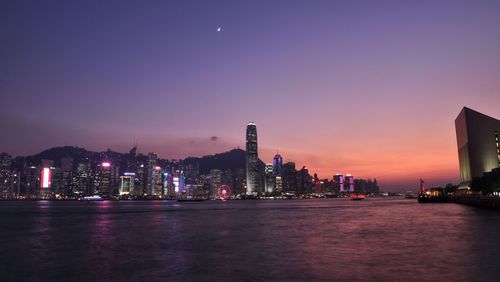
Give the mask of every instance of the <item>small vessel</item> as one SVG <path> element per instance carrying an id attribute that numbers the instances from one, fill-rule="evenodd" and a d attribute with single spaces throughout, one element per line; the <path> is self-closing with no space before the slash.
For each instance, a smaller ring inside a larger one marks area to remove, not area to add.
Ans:
<path id="1" fill-rule="evenodd" d="M 101 197 L 97 195 L 92 195 L 94 196 L 87 196 L 80 198 L 79 197 L 79 201 L 101 201 L 105 200 Z"/>
<path id="2" fill-rule="evenodd" d="M 363 194 L 351 194 L 350 199 L 353 200 L 364 200 L 366 196 Z"/>

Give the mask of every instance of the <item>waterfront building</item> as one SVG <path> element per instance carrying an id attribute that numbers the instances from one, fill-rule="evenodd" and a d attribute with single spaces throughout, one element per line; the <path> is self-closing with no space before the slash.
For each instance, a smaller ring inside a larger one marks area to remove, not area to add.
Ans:
<path id="1" fill-rule="evenodd" d="M 121 195 L 126 195 L 133 194 L 134 184 L 134 179 L 135 173 L 125 173 L 125 175 L 124 176 L 120 176 L 120 180 L 119 193 Z"/>
<path id="2" fill-rule="evenodd" d="M 255 122 L 251 122 L 247 124 L 246 133 L 246 177 L 247 195 L 256 195 L 261 192 L 259 182 L 258 157 L 257 134 L 257 130 Z"/>
<path id="3" fill-rule="evenodd" d="M 73 191 L 72 183 L 73 177 L 72 172 L 73 174 L 73 163 L 74 159 L 71 157 L 65 157 L 61 159 L 60 180 L 60 192 L 65 195 L 71 195 Z"/>
<path id="4" fill-rule="evenodd" d="M 41 162 L 41 168 L 39 176 L 40 192 L 45 194 L 53 192 L 52 185 L 52 180 L 54 173 L 54 169 L 55 169 L 53 160 L 42 159 Z"/>
<path id="5" fill-rule="evenodd" d="M 293 193 L 297 191 L 297 181 L 296 176 L 297 172 L 295 168 L 295 163 L 293 162 L 288 162 L 284 164 L 283 165 L 283 192 L 288 193 L 288 192 Z"/>
<path id="6" fill-rule="evenodd" d="M 11 188 L 12 180 L 11 165 L 12 167 L 12 157 L 9 155 L 5 153 L 1 153 L 0 156 L 0 195 L 6 197 L 13 193 Z"/>
<path id="7" fill-rule="evenodd" d="M 275 179 L 275 193 L 277 194 L 281 194 L 283 191 L 283 181 L 281 176 L 276 176 Z"/>
<path id="8" fill-rule="evenodd" d="M 158 158 L 156 153 L 151 153 L 148 154 L 148 156 L 147 175 L 146 180 L 146 191 L 147 195 L 156 195 L 156 185 L 157 179 L 156 174 L 156 170 Z"/>
<path id="9" fill-rule="evenodd" d="M 335 191 L 338 192 L 344 192 L 344 176 L 342 174 L 338 173 L 334 176 L 334 183 Z"/>
<path id="10" fill-rule="evenodd" d="M 212 169 L 210 172 L 210 197 L 213 199 L 217 199 L 218 197 L 218 190 L 222 184 L 222 174 L 221 170 L 217 169 Z"/>
<path id="11" fill-rule="evenodd" d="M 346 177 L 346 181 L 349 186 L 349 192 L 355 192 L 354 187 L 354 179 L 352 175 L 351 174 L 347 174 Z"/>
<path id="12" fill-rule="evenodd" d="M 475 178 L 483 176 L 483 174 L 492 170 L 500 166 L 500 149 L 499 144 L 500 120 L 488 116 L 468 108 L 464 107 L 455 120 L 455 125 L 459 160 L 461 187 L 468 186 L 471 181 Z"/>
<path id="13" fill-rule="evenodd" d="M 273 164 L 266 164 L 265 169 L 265 192 L 268 193 L 273 193 L 275 190 L 275 183 L 274 168 Z"/>
<path id="14" fill-rule="evenodd" d="M 111 164 L 109 161 L 105 161 L 98 165 L 99 176 L 98 189 L 97 188 L 98 193 L 103 194 L 110 194 L 111 192 L 111 183 L 112 179 L 111 174 L 111 168 L 112 170 Z"/>
<path id="15" fill-rule="evenodd" d="M 304 166 L 296 173 L 297 185 L 297 190 L 298 194 L 308 194 L 312 192 L 313 185 L 312 182 L 312 178 L 310 174 L 308 173 L 308 169 Z"/>
<path id="16" fill-rule="evenodd" d="M 282 158 L 280 154 L 276 154 L 273 160 L 274 171 L 274 175 L 282 177 L 283 175 Z"/>
<path id="17" fill-rule="evenodd" d="M 72 181 L 74 186 L 73 189 L 73 193 L 81 195 L 93 195 L 92 183 L 91 178 L 91 171 L 90 166 L 88 162 L 81 162 L 83 163 L 78 163 L 75 174 Z"/>
<path id="18" fill-rule="evenodd" d="M 137 196 L 142 196 L 147 193 L 146 186 L 147 188 L 146 182 L 147 184 L 146 177 L 147 179 L 146 166 L 142 163 L 138 165 L 137 170 L 134 187 L 135 187 L 134 191 L 134 195 Z"/>

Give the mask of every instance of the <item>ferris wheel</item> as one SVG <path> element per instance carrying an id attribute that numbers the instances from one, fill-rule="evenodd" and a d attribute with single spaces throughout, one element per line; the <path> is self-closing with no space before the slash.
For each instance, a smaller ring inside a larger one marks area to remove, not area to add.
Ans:
<path id="1" fill-rule="evenodd" d="M 230 199 L 231 194 L 231 190 L 229 186 L 225 185 L 223 185 L 219 187 L 218 191 L 218 195 L 219 199 L 223 200 L 227 200 Z"/>

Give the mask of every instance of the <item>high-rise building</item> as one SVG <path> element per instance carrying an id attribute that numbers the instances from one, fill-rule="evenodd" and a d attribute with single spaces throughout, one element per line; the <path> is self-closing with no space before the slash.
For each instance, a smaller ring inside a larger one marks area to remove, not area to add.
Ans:
<path id="1" fill-rule="evenodd" d="M 347 174 L 345 180 L 346 180 L 346 184 L 350 185 L 349 186 L 349 192 L 355 192 L 354 187 L 354 179 L 352 175 L 351 174 Z"/>
<path id="2" fill-rule="evenodd" d="M 276 176 L 275 179 L 275 193 L 277 194 L 281 194 L 283 191 L 283 181 L 281 176 Z"/>
<path id="3" fill-rule="evenodd" d="M 12 188 L 11 190 L 12 175 L 11 171 L 12 157 L 9 155 L 5 153 L 1 153 L 0 156 L 0 192 L 2 196 L 9 196 L 11 193 Z"/>
<path id="4" fill-rule="evenodd" d="M 156 172 L 158 158 L 156 153 L 150 153 L 149 152 L 148 157 L 147 176 L 146 193 L 151 196 L 152 195 L 156 195 L 157 170 Z"/>
<path id="5" fill-rule="evenodd" d="M 313 185 L 312 184 L 312 178 L 308 172 L 308 169 L 304 166 L 296 173 L 297 193 L 300 194 L 308 194 L 312 192 Z"/>
<path id="6" fill-rule="evenodd" d="M 210 197 L 213 199 L 217 199 L 218 197 L 218 190 L 222 184 L 222 178 L 221 180 L 222 175 L 221 170 L 217 169 L 212 169 L 210 172 Z"/>
<path id="7" fill-rule="evenodd" d="M 274 171 L 274 175 L 282 177 L 283 176 L 282 159 L 282 158 L 280 154 L 276 154 L 273 160 Z"/>
<path id="8" fill-rule="evenodd" d="M 297 181 L 296 176 L 297 172 L 295 168 L 295 163 L 293 162 L 288 162 L 283 165 L 283 192 L 288 193 L 293 193 L 297 192 Z"/>
<path id="9" fill-rule="evenodd" d="M 477 177 L 481 177 L 485 172 L 489 172 L 494 169 L 500 166 L 500 149 L 499 145 L 500 121 L 496 119 L 470 109 L 465 106 L 455 120 L 455 124 L 457 140 L 459 160 L 461 185 L 464 186 L 468 185 L 470 181 Z"/>
<path id="10" fill-rule="evenodd" d="M 333 177 L 334 181 L 334 190 L 337 192 L 344 192 L 344 176 L 342 174 L 338 173 Z"/>
<path id="11" fill-rule="evenodd" d="M 40 192 L 43 193 L 49 193 L 53 192 L 52 181 L 54 173 L 54 162 L 55 161 L 51 160 L 42 159 L 41 162 L 41 168 L 39 181 L 40 187 Z"/>
<path id="12" fill-rule="evenodd" d="M 72 157 L 65 157 L 61 159 L 61 182 L 60 184 L 61 192 L 66 195 L 70 195 L 73 191 L 72 183 L 73 177 L 72 172 L 73 174 L 73 161 L 74 161 Z"/>
<path id="13" fill-rule="evenodd" d="M 74 186 L 73 188 L 73 192 L 80 195 L 93 195 L 91 172 L 90 165 L 88 161 L 86 162 L 82 162 L 77 164 L 76 172 L 73 178 L 73 182 Z"/>
<path id="14" fill-rule="evenodd" d="M 126 175 L 122 176 L 120 176 L 120 181 L 119 194 L 122 195 L 126 195 L 133 194 L 134 185 L 134 181 L 135 173 L 126 173 Z"/>
<path id="15" fill-rule="evenodd" d="M 112 183 L 111 168 L 112 170 L 111 163 L 108 161 L 103 161 L 98 167 L 99 175 L 99 179 L 98 192 L 101 194 L 107 194 L 107 195 L 111 194 L 111 181 Z"/>
<path id="16" fill-rule="evenodd" d="M 275 189 L 275 183 L 274 168 L 273 164 L 266 164 L 265 169 L 265 192 L 268 193 L 274 193 Z"/>
<path id="17" fill-rule="evenodd" d="M 261 192 L 259 183 L 258 158 L 257 135 L 257 130 L 256 125 L 253 121 L 247 124 L 246 133 L 246 175 L 247 195 L 255 195 Z"/>

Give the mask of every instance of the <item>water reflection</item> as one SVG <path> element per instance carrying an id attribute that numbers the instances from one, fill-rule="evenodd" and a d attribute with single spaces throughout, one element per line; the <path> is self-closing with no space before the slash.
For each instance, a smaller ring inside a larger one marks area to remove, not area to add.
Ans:
<path id="1" fill-rule="evenodd" d="M 367 200 L 359 205 L 343 199 L 331 200 L 289 201 L 241 201 L 189 203 L 157 202 L 98 202 L 89 204 L 70 202 L 42 202 L 16 203 L 0 215 L 0 226 L 2 233 L 0 262 L 8 271 L 7 280 L 16 280 L 12 273 L 22 273 L 22 280 L 102 280 L 148 281 L 153 280 L 233 280 L 243 278 L 249 280 L 358 280 L 381 281 L 494 280 L 499 274 L 499 244 L 495 238 L 500 230 L 500 214 L 459 205 L 421 205 L 407 200 Z"/>

